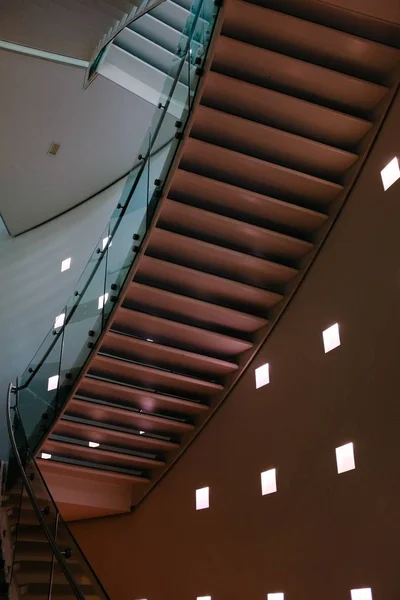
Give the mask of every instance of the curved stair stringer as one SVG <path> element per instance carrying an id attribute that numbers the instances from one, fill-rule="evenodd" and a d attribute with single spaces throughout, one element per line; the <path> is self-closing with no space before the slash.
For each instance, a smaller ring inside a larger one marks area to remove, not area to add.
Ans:
<path id="1" fill-rule="evenodd" d="M 162 194 L 151 224 L 106 328 L 96 345 L 57 422 L 42 444 L 45 451 L 53 438 L 53 448 L 62 443 L 53 436 L 86 436 L 93 436 L 99 426 L 104 430 L 111 421 L 113 427 L 98 440 L 113 451 L 133 447 L 145 450 L 162 443 L 147 436 L 147 426 L 152 433 L 168 434 L 154 461 L 159 463 L 139 485 L 132 484 L 132 506 L 137 505 L 156 484 L 199 433 L 231 391 L 277 323 L 304 279 L 340 213 L 355 183 L 398 88 L 399 75 L 378 105 L 369 131 L 357 145 L 358 156 L 344 175 L 327 210 L 316 213 L 306 208 L 308 218 L 320 216 L 320 226 L 314 229 L 312 235 L 300 235 L 304 249 L 298 250 L 293 243 L 293 234 L 286 235 L 278 226 L 267 228 L 257 241 L 261 246 L 270 244 L 272 249 L 265 252 L 282 252 L 284 259 L 279 278 L 268 290 L 277 297 L 262 299 L 269 311 L 245 310 L 228 289 L 235 281 L 249 292 L 260 291 L 260 285 L 252 288 L 251 281 L 235 280 L 233 270 L 222 273 L 201 270 L 196 262 L 195 252 L 215 252 L 221 266 L 225 259 L 222 255 L 245 256 L 228 235 L 232 219 L 221 210 L 215 215 L 207 206 L 205 211 L 194 203 L 180 204 L 182 198 L 171 198 L 171 191 L 182 167 L 190 163 L 186 157 L 194 143 L 201 148 L 211 148 L 210 144 L 199 146 L 195 124 L 200 112 L 208 79 L 215 73 L 212 69 L 224 25 L 227 8 L 238 0 L 228 0 L 220 13 L 191 114 L 162 190 Z M 189 258 L 177 263 L 168 254 L 160 258 L 160 248 L 176 245 L 176 255 L 185 240 L 190 241 Z M 201 236 L 196 224 L 208 216 L 215 229 L 226 227 L 226 234 L 221 247 L 215 241 L 215 233 L 205 232 Z M 125 336 L 120 346 L 130 358 L 125 367 L 131 371 L 121 384 L 122 363 L 114 357 L 121 335 Z M 97 412 L 84 412 L 89 400 L 98 402 L 103 388 L 112 407 L 97 406 Z M 152 407 L 150 417 L 127 412 L 130 401 L 144 413 Z M 304 177 L 314 185 L 326 185 L 326 181 L 306 173 Z M 114 429 L 130 418 L 134 427 L 130 432 Z M 205 291 L 214 285 L 222 285 L 219 297 L 207 290 L 208 300 L 204 303 Z M 200 390 L 205 381 L 222 385 L 207 393 Z M 273 271 L 274 263 L 261 259 L 256 253 L 251 258 Z M 57 465 L 40 461 L 44 475 L 49 468 L 56 474 Z M 215 359 L 211 377 L 205 378 L 208 358 Z M 201 287 L 199 276 L 211 278 L 209 288 Z M 197 346 L 190 338 L 201 333 L 207 333 Z M 228 156 L 234 161 L 242 157 L 230 147 Z M 160 340 L 150 339 L 149 331 L 154 331 L 160 335 Z M 185 419 L 167 423 L 171 414 Z M 195 179 L 201 183 L 204 173 L 196 172 Z M 281 170 L 282 165 L 268 161 L 268 165 Z M 186 214 L 193 214 L 193 221 L 184 223 Z M 191 395 L 200 402 L 196 404 L 185 399 Z M 251 220 L 240 219 L 244 229 Z M 291 229 L 284 222 L 283 231 L 291 233 Z M 121 373 L 113 379 L 111 370 Z M 176 348 L 179 359 L 171 356 Z M 186 366 L 180 373 L 176 365 Z M 235 324 L 228 328 L 229 317 Z M 236 342 L 237 349 L 228 354 Z M 295 209 L 303 210 L 298 204 L 294 203 Z M 233 189 L 226 181 L 221 184 Z M 258 235 L 256 226 L 251 234 Z M 184 225 L 178 223 L 181 214 Z M 181 311 L 180 323 L 176 311 Z M 299 172 L 289 168 L 290 174 Z M 182 236 L 182 227 L 188 228 Z M 293 275 L 285 277 L 291 269 Z"/>

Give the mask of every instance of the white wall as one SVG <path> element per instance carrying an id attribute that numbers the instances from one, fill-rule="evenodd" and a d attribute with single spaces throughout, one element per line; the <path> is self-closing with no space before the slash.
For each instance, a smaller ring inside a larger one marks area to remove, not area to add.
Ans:
<path id="1" fill-rule="evenodd" d="M 8 450 L 8 437 L 6 429 L 5 412 L 6 391 L 9 383 L 22 374 L 41 342 L 52 326 L 55 317 L 68 299 L 89 257 L 102 233 L 112 211 L 117 203 L 124 184 L 123 180 L 89 201 L 62 216 L 27 233 L 15 238 L 10 237 L 0 222 L 0 458 L 5 457 Z M 61 261 L 68 257 L 72 257 L 71 268 L 61 274 Z"/>

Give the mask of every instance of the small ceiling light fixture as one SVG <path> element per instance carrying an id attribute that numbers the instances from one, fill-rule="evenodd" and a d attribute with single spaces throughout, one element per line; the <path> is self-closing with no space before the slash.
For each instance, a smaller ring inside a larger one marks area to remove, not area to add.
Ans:
<path id="1" fill-rule="evenodd" d="M 47 391 L 51 391 L 57 389 L 58 385 L 59 377 L 59 375 L 55 375 L 48 378 L 48 384 Z"/>
<path id="2" fill-rule="evenodd" d="M 94 448 L 100 447 L 99 446 L 100 444 L 96 442 L 89 441 L 88 443 L 89 447 Z"/>
<path id="3" fill-rule="evenodd" d="M 145 433 L 145 431 L 141 430 L 139 432 L 140 435 L 144 435 Z"/>
<path id="4" fill-rule="evenodd" d="M 337 470 L 339 474 L 355 469 L 354 446 L 352 442 L 351 442 L 335 449 L 336 454 Z"/>
<path id="5" fill-rule="evenodd" d="M 284 600 L 284 593 L 280 592 L 276 592 L 274 593 L 268 593 L 267 596 L 267 600 Z"/>
<path id="6" fill-rule="evenodd" d="M 205 487 L 196 490 L 196 510 L 200 510 L 209 508 L 209 487 Z"/>
<path id="7" fill-rule="evenodd" d="M 277 492 L 276 469 L 274 468 L 269 470 L 268 470 L 261 473 L 261 481 L 262 495 L 266 495 Z"/>
<path id="8" fill-rule="evenodd" d="M 47 460 L 51 459 L 52 457 L 52 455 L 51 454 L 42 452 L 41 454 L 41 458 Z"/>
<path id="9" fill-rule="evenodd" d="M 384 190 L 385 191 L 395 183 L 400 177 L 400 169 L 399 162 L 397 157 L 395 157 L 382 169 L 380 173 Z"/>
<path id="10" fill-rule="evenodd" d="M 60 145 L 58 142 L 54 142 L 54 140 L 50 145 L 48 149 L 47 154 L 54 156 L 56 155 L 60 147 Z"/>

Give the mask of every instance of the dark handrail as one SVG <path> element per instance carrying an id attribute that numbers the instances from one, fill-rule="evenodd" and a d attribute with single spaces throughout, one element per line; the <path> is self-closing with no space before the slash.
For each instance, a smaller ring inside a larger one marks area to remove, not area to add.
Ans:
<path id="1" fill-rule="evenodd" d="M 43 517 L 43 515 L 38 505 L 34 494 L 24 469 L 19 453 L 12 426 L 11 409 L 11 393 L 15 393 L 17 389 L 13 384 L 10 384 L 8 389 L 6 415 L 7 427 L 11 444 L 22 479 L 23 483 L 36 516 L 43 530 L 55 556 L 63 572 L 77 599 L 82 600 L 86 600 L 74 578 L 70 572 L 64 558 L 57 545 Z M 35 458 L 31 457 L 31 460 L 36 464 Z"/>

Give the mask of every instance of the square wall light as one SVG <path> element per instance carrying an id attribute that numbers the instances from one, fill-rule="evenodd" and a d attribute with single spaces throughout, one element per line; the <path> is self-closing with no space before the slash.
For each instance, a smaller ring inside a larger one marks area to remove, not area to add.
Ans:
<path id="1" fill-rule="evenodd" d="M 61 264 L 61 272 L 63 272 L 69 269 L 71 265 L 71 257 L 64 259 Z"/>
<path id="2" fill-rule="evenodd" d="M 342 446 L 336 448 L 336 454 L 337 470 L 339 474 L 355 469 L 354 447 L 353 443 L 349 443 Z"/>
<path id="3" fill-rule="evenodd" d="M 108 293 L 104 293 L 106 294 L 100 296 L 98 300 L 98 309 L 101 310 L 107 302 L 108 298 Z"/>
<path id="4" fill-rule="evenodd" d="M 62 313 L 56 317 L 54 325 L 54 330 L 63 326 L 65 321 L 65 313 Z"/>
<path id="5" fill-rule="evenodd" d="M 351 592 L 351 600 L 373 600 L 372 593 L 372 589 L 370 588 L 362 588 L 358 589 L 352 589 Z"/>
<path id="6" fill-rule="evenodd" d="M 277 491 L 276 472 L 275 468 L 268 470 L 261 473 L 261 481 L 262 495 L 267 495 L 273 493 Z"/>
<path id="7" fill-rule="evenodd" d="M 400 171 L 399 162 L 397 157 L 394 157 L 381 171 L 381 177 L 383 185 L 384 191 L 385 191 L 395 183 L 400 177 Z"/>
<path id="8" fill-rule="evenodd" d="M 265 363 L 265 364 L 255 369 L 256 390 L 263 386 L 269 384 L 270 380 L 269 371 L 269 363 Z"/>
<path id="9" fill-rule="evenodd" d="M 339 326 L 336 322 L 334 325 L 323 331 L 323 339 L 324 349 L 325 353 L 327 353 L 339 346 L 341 342 L 340 341 Z"/>
<path id="10" fill-rule="evenodd" d="M 205 488 L 197 489 L 196 492 L 196 510 L 200 510 L 205 509 L 209 507 L 209 487 L 203 487 Z"/>
<path id="11" fill-rule="evenodd" d="M 55 375 L 48 378 L 48 384 L 47 391 L 51 391 L 58 388 L 59 375 Z"/>

